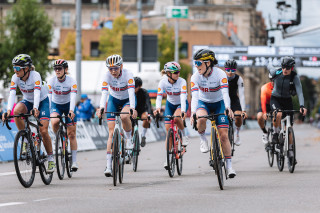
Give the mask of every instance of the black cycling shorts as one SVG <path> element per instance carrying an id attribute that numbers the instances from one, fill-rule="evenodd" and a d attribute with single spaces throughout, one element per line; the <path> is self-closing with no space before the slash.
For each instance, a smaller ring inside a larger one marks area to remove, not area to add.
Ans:
<path id="1" fill-rule="evenodd" d="M 271 110 L 270 105 L 271 104 L 266 104 L 266 109 L 268 114 Z M 258 112 L 262 112 L 261 102 L 260 104 L 260 108 L 259 106 Z"/>
<path id="2" fill-rule="evenodd" d="M 242 110 L 239 98 L 235 98 L 237 99 L 232 99 L 231 102 L 231 109 L 233 112 L 238 111 L 242 111 Z"/>

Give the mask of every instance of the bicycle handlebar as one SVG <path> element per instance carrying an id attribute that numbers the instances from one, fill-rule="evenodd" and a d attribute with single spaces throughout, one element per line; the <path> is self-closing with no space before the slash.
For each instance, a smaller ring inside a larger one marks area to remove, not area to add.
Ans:
<path id="1" fill-rule="evenodd" d="M 181 116 L 170 115 L 164 116 L 160 116 L 158 112 L 155 117 L 155 120 L 157 128 L 158 128 L 160 127 L 159 122 L 159 118 L 170 118 L 168 119 L 173 120 L 175 118 L 181 118 Z M 183 122 L 184 127 L 186 127 L 186 124 L 184 119 Z M 182 113 L 182 117 L 184 117 L 184 113 Z"/>
<path id="2" fill-rule="evenodd" d="M 102 125 L 102 116 L 104 112 L 104 108 L 101 108 L 100 112 L 101 116 L 99 119 L 99 125 Z"/>
<path id="3" fill-rule="evenodd" d="M 299 111 L 301 110 L 285 110 L 277 109 L 273 111 L 275 114 L 274 118 L 274 122 L 276 122 L 277 113 L 279 112 L 288 113 L 294 113 L 298 112 L 299 113 L 303 115 L 304 111 L 302 108 L 302 113 Z M 302 116 L 302 121 L 304 121 L 305 117 L 306 116 Z"/>

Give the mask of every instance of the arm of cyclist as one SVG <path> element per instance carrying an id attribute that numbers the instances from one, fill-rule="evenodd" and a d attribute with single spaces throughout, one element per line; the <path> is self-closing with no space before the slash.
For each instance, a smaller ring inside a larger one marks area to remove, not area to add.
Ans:
<path id="1" fill-rule="evenodd" d="M 9 95 L 7 108 L 7 112 L 3 113 L 2 118 L 3 121 L 5 121 L 5 115 L 10 116 L 11 111 L 14 105 L 16 94 L 17 81 L 16 80 L 17 77 L 14 75 L 13 74 L 11 81 L 10 91 Z"/>
<path id="2" fill-rule="evenodd" d="M 293 78 L 293 82 L 295 86 L 296 90 L 300 105 L 300 113 L 304 115 L 302 116 L 305 116 L 307 112 L 307 110 L 304 106 L 304 98 L 302 88 L 301 82 L 298 75 L 295 75 L 294 80 Z"/>
<path id="3" fill-rule="evenodd" d="M 53 83 L 52 82 L 53 78 L 51 78 L 50 80 L 49 78 L 48 85 L 48 93 L 49 105 L 49 109 L 51 109 L 52 97 L 52 87 Z"/>
<path id="4" fill-rule="evenodd" d="M 261 93 L 260 97 L 261 103 L 261 108 L 263 115 L 263 119 L 266 120 L 267 118 L 267 111 L 266 107 L 267 101 L 267 96 L 265 86 L 262 86 L 261 89 Z"/>
<path id="5" fill-rule="evenodd" d="M 155 116 L 157 115 L 155 114 L 160 114 L 161 110 L 161 105 L 164 91 L 163 84 L 162 85 L 163 80 L 160 80 L 158 87 L 157 97 L 156 102 L 156 108 L 153 113 L 154 115 Z"/>
<path id="6" fill-rule="evenodd" d="M 241 76 L 240 75 L 237 83 L 238 84 L 238 88 L 240 103 L 242 110 L 242 115 L 245 117 L 243 118 L 247 118 L 246 110 L 245 106 L 246 108 L 245 99 L 244 88 L 244 84 L 243 80 Z"/>
<path id="7" fill-rule="evenodd" d="M 108 98 L 109 94 L 109 87 L 107 79 L 107 74 L 104 74 L 104 78 L 102 79 L 104 79 L 101 84 L 102 86 L 101 92 L 100 107 L 96 110 L 96 114 L 100 119 L 102 115 L 101 113 L 101 109 L 105 108 Z"/>
<path id="8" fill-rule="evenodd" d="M 131 118 L 136 118 L 137 116 L 137 111 L 135 109 L 135 104 L 136 106 L 135 100 L 136 102 L 135 93 L 135 82 L 133 76 L 134 75 L 130 72 L 128 72 L 128 80 L 127 78 L 128 86 L 129 99 L 130 105 L 130 109 L 132 109 L 133 113 L 131 116 L 133 117 Z"/>
<path id="9" fill-rule="evenodd" d="M 74 111 L 75 107 L 77 92 L 77 83 L 73 78 L 72 81 L 71 86 L 70 103 L 69 113 L 68 117 L 72 120 L 74 119 L 75 115 Z"/>
<path id="10" fill-rule="evenodd" d="M 194 74 L 191 78 L 191 91 L 192 95 L 191 106 L 191 115 L 190 120 L 192 126 L 193 123 L 193 114 L 195 114 L 198 106 L 199 95 L 199 91 L 198 82 L 197 84 Z"/>
<path id="11" fill-rule="evenodd" d="M 233 118 L 233 113 L 230 107 L 230 99 L 228 87 L 228 83 L 227 76 L 225 72 L 222 72 L 220 75 L 220 84 L 221 90 L 223 97 L 224 102 L 226 111 L 228 111 L 228 116 L 231 118 Z"/>
<path id="12" fill-rule="evenodd" d="M 38 110 L 40 103 L 40 97 L 41 91 L 42 87 L 41 89 L 42 82 L 41 77 L 39 73 L 36 73 L 35 77 L 34 78 L 35 81 L 34 86 L 34 105 L 33 103 L 34 116 L 37 117 L 39 116 L 39 110 Z"/>
<path id="13" fill-rule="evenodd" d="M 186 95 L 187 91 L 185 78 L 184 80 L 183 78 L 183 83 L 181 85 L 181 92 L 180 96 L 181 108 L 181 118 L 185 119 L 186 115 L 186 107 L 187 93 Z"/>

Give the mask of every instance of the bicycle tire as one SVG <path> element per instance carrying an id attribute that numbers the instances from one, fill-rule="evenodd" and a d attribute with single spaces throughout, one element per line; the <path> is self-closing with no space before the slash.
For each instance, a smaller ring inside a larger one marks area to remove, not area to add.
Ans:
<path id="1" fill-rule="evenodd" d="M 182 133 L 180 129 L 178 131 L 178 138 L 176 142 L 177 144 L 177 151 L 179 155 L 179 159 L 176 159 L 176 162 L 177 172 L 180 177 L 182 175 L 183 163 L 183 154 L 182 154 L 184 150 L 184 147 L 182 145 Z"/>
<path id="2" fill-rule="evenodd" d="M 222 167 L 223 162 L 222 161 L 222 157 L 220 151 L 220 147 L 215 130 L 216 129 L 212 128 L 211 133 L 213 137 L 212 136 L 213 155 L 215 167 L 215 169 L 218 181 L 220 189 L 223 190 L 224 188 L 223 172 Z"/>
<path id="3" fill-rule="evenodd" d="M 117 183 L 117 174 L 119 165 L 118 148 L 118 144 L 119 130 L 117 129 L 115 129 L 113 135 L 112 143 L 113 143 L 112 155 L 113 157 L 112 167 L 113 183 L 115 187 Z"/>
<path id="4" fill-rule="evenodd" d="M 125 158 L 126 154 L 124 144 L 124 139 L 122 136 L 121 141 L 121 143 L 119 149 L 120 151 L 118 157 L 119 155 L 119 183 L 121 184 L 123 181 L 124 168 Z"/>
<path id="5" fill-rule="evenodd" d="M 138 160 L 140 149 L 139 133 L 138 130 L 134 132 L 133 141 L 134 139 L 134 146 L 132 155 L 133 171 L 135 172 L 137 171 L 138 161 Z"/>
<path id="6" fill-rule="evenodd" d="M 17 176 L 20 183 L 26 188 L 28 188 L 33 184 L 35 176 L 36 168 L 36 163 L 35 154 L 33 146 L 33 144 L 29 142 L 31 142 L 30 136 L 28 137 L 28 134 L 26 130 L 20 130 L 16 135 L 14 141 L 14 148 L 13 152 L 14 160 L 14 164 Z M 28 142 L 26 146 L 26 152 L 27 152 L 26 156 L 21 156 L 22 141 L 23 141 L 26 136 L 28 139 Z M 19 166 L 19 163 L 23 164 L 24 161 L 26 164 L 30 165 L 30 169 L 22 170 L 21 166 L 23 165 Z"/>
<path id="7" fill-rule="evenodd" d="M 269 127 L 267 135 L 268 140 L 269 145 L 268 143 L 267 155 L 268 159 L 268 163 L 270 167 L 273 167 L 274 159 L 274 145 L 271 145 L 269 142 L 272 141 L 271 129 Z"/>
<path id="8" fill-rule="evenodd" d="M 289 172 L 292 173 L 293 173 L 295 168 L 296 162 L 296 152 L 295 139 L 294 132 L 291 126 L 290 128 L 289 126 L 288 131 L 288 137 L 289 139 L 291 134 L 292 136 L 292 145 L 293 157 L 290 158 L 289 155 L 289 149 L 287 155 L 288 160 L 288 164 Z"/>
<path id="9" fill-rule="evenodd" d="M 64 178 L 65 171 L 66 165 L 65 151 L 66 151 L 63 146 L 63 141 L 62 137 L 64 137 L 61 135 L 61 131 L 60 128 L 57 132 L 56 136 L 55 145 L 55 151 L 56 165 L 58 178 L 61 180 Z"/>
<path id="10" fill-rule="evenodd" d="M 40 151 L 36 151 L 38 152 L 39 160 L 39 169 L 40 175 L 42 180 L 45 185 L 49 185 L 51 182 L 53 177 L 53 173 L 48 173 L 47 174 L 46 169 L 48 166 L 48 162 L 47 155 L 44 149 Z"/>
<path id="11" fill-rule="evenodd" d="M 234 134 L 233 123 L 232 121 L 229 125 L 228 131 L 228 135 L 231 147 L 231 156 L 235 155 L 234 154 L 235 149 L 234 138 Z"/>
<path id="12" fill-rule="evenodd" d="M 71 169 L 72 165 L 72 155 L 69 151 L 68 147 L 65 147 L 66 151 L 65 158 L 66 166 L 67 176 L 70 178 L 72 178 L 73 172 L 72 167 Z"/>
<path id="13" fill-rule="evenodd" d="M 278 169 L 280 172 L 283 171 L 285 158 L 284 155 L 283 150 L 283 146 L 284 138 L 282 132 L 279 136 L 280 150 L 277 154 L 277 163 Z"/>
<path id="14" fill-rule="evenodd" d="M 168 132 L 167 141 L 167 146 L 166 150 L 167 156 L 167 161 L 168 173 L 170 177 L 172 177 L 174 176 L 175 168 L 175 162 L 174 145 L 174 139 L 173 130 L 170 128 Z M 171 146 L 170 145 L 170 137 L 172 141 Z"/>

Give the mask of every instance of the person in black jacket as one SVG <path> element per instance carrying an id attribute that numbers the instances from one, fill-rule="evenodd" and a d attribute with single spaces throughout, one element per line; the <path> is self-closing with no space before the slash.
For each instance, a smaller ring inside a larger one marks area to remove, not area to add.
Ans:
<path id="1" fill-rule="evenodd" d="M 135 82 L 135 86 L 136 102 L 136 108 L 138 115 L 138 117 L 142 119 L 146 119 L 148 118 L 148 114 L 150 114 L 152 113 L 151 104 L 150 98 L 147 90 L 143 88 L 142 87 L 142 81 L 140 77 L 134 77 Z M 143 125 L 142 123 L 143 128 L 141 136 L 142 137 L 141 142 L 141 146 L 144 147 L 146 143 L 146 137 L 145 137 L 147 130 L 150 126 L 150 120 L 143 120 Z"/>

